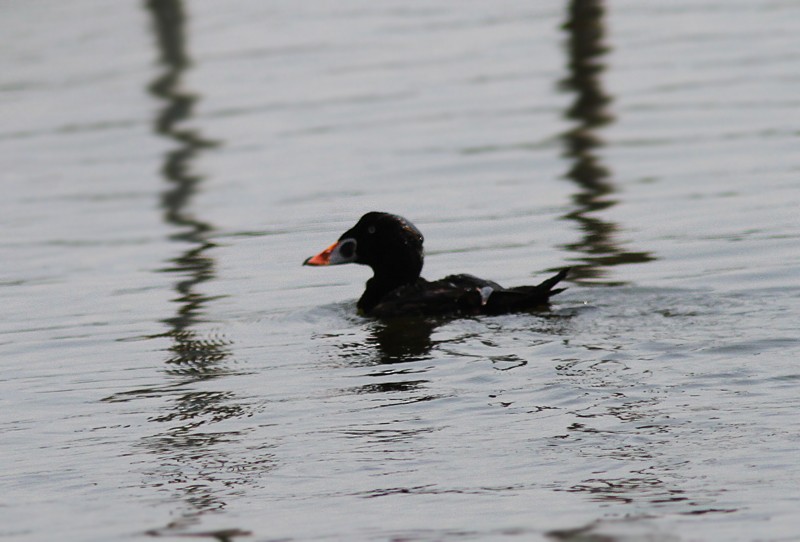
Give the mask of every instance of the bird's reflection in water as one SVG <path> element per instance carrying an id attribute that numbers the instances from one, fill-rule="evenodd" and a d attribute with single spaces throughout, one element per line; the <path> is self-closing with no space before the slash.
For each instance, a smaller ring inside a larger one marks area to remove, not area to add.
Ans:
<path id="1" fill-rule="evenodd" d="M 376 347 L 378 354 L 377 360 L 381 364 L 394 364 L 427 359 L 433 346 L 431 338 L 433 330 L 443 322 L 430 319 L 416 318 L 395 318 L 385 321 L 375 322 L 368 342 Z"/>
<path id="2" fill-rule="evenodd" d="M 382 392 L 405 395 L 405 402 L 430 400 L 445 396 L 440 393 L 424 393 L 431 381 L 420 377 L 437 369 L 436 358 L 459 358 L 466 361 L 483 360 L 489 370 L 508 371 L 524 367 L 528 362 L 519 354 L 520 340 L 528 348 L 550 342 L 563 331 L 574 314 L 570 311 L 553 312 L 549 309 L 542 309 L 534 312 L 484 318 L 480 317 L 463 319 L 407 317 L 368 321 L 362 329 L 367 334 L 359 341 L 345 340 L 344 336 L 329 336 L 336 342 L 336 357 L 343 367 L 364 367 L 368 370 L 362 375 L 371 379 L 368 383 L 341 391 L 345 393 L 365 394 Z M 437 330 L 446 327 L 446 331 L 436 341 L 432 337 Z M 495 335 L 501 340 L 492 340 Z M 513 340 L 502 340 L 511 336 Z M 390 404 L 398 404 L 395 399 Z"/>
<path id="3" fill-rule="evenodd" d="M 415 362 L 430 360 L 430 352 L 433 346 L 431 335 L 439 322 L 433 320 L 418 318 L 398 318 L 385 321 L 373 321 L 366 324 L 367 335 L 362 343 L 339 343 L 340 350 L 339 354 L 348 361 L 348 365 L 356 364 L 368 367 L 366 375 L 372 381 L 340 391 L 346 394 L 365 394 L 386 393 L 392 398 L 380 406 L 433 400 L 439 396 L 425 391 L 428 380 L 420 378 L 420 374 L 427 372 L 430 368 Z"/>

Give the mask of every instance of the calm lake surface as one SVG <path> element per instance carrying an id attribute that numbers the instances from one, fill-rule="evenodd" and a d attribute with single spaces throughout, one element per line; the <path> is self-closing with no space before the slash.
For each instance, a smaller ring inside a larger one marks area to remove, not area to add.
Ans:
<path id="1" fill-rule="evenodd" d="M 4 316 L 0 322 L 0 539 L 27 541 L 185 540 L 352 541 L 546 540 L 579 542 L 800 540 L 800 3 L 794 0 L 522 1 L 349 2 L 34 0 L 2 3 L 0 63 L 0 298 Z M 410 218 L 426 235 L 426 278 L 464 271 L 511 286 L 538 282 L 560 267 L 573 266 L 569 287 L 546 312 L 454 320 L 381 322 L 356 316 L 355 303 L 371 273 L 363 267 L 303 268 L 300 262 L 327 246 L 369 209 L 391 211 Z"/>

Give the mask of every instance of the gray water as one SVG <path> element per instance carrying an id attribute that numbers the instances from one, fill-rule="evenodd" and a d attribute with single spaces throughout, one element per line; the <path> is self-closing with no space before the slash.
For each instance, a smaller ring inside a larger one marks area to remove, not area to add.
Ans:
<path id="1" fill-rule="evenodd" d="M 800 540 L 800 336 L 800 152 L 800 2 L 771 0 L 404 2 L 351 2 L 35 0 L 3 3 L 0 21 L 0 228 L 0 362 L 0 539 L 101 541 L 151 539 L 441 541 L 445 540 L 668 541 L 691 540 Z M 412 220 L 426 235 L 426 277 L 466 271 L 510 286 L 537 282 L 557 268 L 573 266 L 572 280 L 548 312 L 444 321 L 376 321 L 356 316 L 355 303 L 370 272 L 362 267 L 302 268 L 300 262 L 328 245 L 368 209 L 396 212 Z"/>

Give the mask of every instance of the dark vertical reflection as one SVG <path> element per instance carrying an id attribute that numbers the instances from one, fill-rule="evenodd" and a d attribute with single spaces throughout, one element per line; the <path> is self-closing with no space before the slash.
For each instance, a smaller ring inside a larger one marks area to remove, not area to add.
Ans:
<path id="1" fill-rule="evenodd" d="M 247 481 L 247 473 L 259 470 L 260 459 L 248 457 L 244 465 L 230 457 L 230 448 L 243 436 L 237 431 L 209 431 L 209 425 L 247 415 L 246 407 L 231 392 L 197 390 L 195 384 L 229 374 L 230 342 L 222 335 L 206 336 L 195 331 L 213 297 L 200 292 L 200 286 L 215 278 L 215 262 L 209 253 L 215 244 L 210 240 L 214 227 L 191 212 L 190 203 L 203 179 L 191 170 L 196 156 L 214 144 L 197 131 L 184 125 L 192 116 L 198 97 L 184 89 L 182 79 L 191 65 L 186 46 L 186 17 L 181 0 L 146 0 L 145 5 L 151 18 L 162 71 L 149 86 L 149 91 L 162 105 L 154 121 L 154 132 L 174 143 L 174 149 L 165 154 L 162 173 L 166 186 L 161 198 L 165 222 L 176 231 L 170 237 L 182 250 L 163 271 L 175 276 L 176 314 L 163 320 L 168 329 L 164 334 L 171 342 L 166 372 L 171 381 L 164 387 L 147 391 L 152 395 L 167 395 L 172 398 L 169 408 L 149 420 L 165 427 L 144 441 L 142 446 L 158 456 L 158 464 L 150 475 L 154 486 L 166 489 L 172 498 L 176 497 L 188 508 L 164 528 L 150 531 L 153 535 L 167 534 L 194 525 L 202 514 L 225 509 L 226 496 L 236 492 L 235 488 Z M 228 540 L 244 532 L 235 530 L 200 534 L 221 540 Z"/>
<path id="2" fill-rule="evenodd" d="M 146 5 L 151 14 L 163 72 L 149 87 L 150 92 L 162 102 L 163 106 L 154 123 L 155 132 L 176 143 L 176 147 L 165 155 L 161 174 L 168 185 L 161 198 L 165 221 L 177 231 L 170 237 L 187 248 L 162 271 L 174 274 L 180 279 L 175 283 L 177 310 L 175 316 L 163 320 L 171 329 L 168 333 L 174 342 L 172 349 L 174 355 L 168 360 L 181 375 L 197 380 L 216 377 L 225 372 L 219 365 L 229 354 L 224 341 L 198 340 L 191 327 L 198 322 L 204 305 L 213 298 L 198 292 L 198 286 L 214 278 L 214 260 L 206 254 L 214 245 L 208 238 L 213 229 L 210 224 L 195 217 L 188 208 L 192 197 L 202 179 L 191 171 L 192 162 L 197 154 L 213 143 L 194 130 L 180 126 L 191 117 L 197 97 L 181 88 L 181 80 L 190 63 L 185 47 L 185 19 L 181 0 L 147 0 Z"/>
<path id="3" fill-rule="evenodd" d="M 612 99 L 603 88 L 604 60 L 609 48 L 605 45 L 604 4 L 603 0 L 570 0 L 564 29 L 567 33 L 568 75 L 561 83 L 561 88 L 574 98 L 564 115 L 572 122 L 572 128 L 562 135 L 565 153 L 571 165 L 565 176 L 579 188 L 573 199 L 575 209 L 564 217 L 576 222 L 583 233 L 583 238 L 565 247 L 579 254 L 578 265 L 573 265 L 572 278 L 602 284 L 613 284 L 602 278 L 606 268 L 624 264 L 643 263 L 654 260 L 650 253 L 626 251 L 619 246 L 617 225 L 596 216 L 617 203 L 613 198 L 615 189 L 611 169 L 603 162 L 601 151 L 604 144 L 601 134 L 603 127 L 615 120 L 611 112 Z M 602 458 L 608 455 L 637 464 L 653 459 L 658 453 L 651 448 L 633 445 L 611 430 L 599 431 L 590 426 L 592 418 L 618 417 L 622 422 L 650 419 L 646 409 L 653 404 L 632 400 L 624 400 L 621 406 L 598 408 L 598 412 L 582 411 L 577 422 L 568 427 L 568 436 L 563 445 L 596 450 Z M 580 483 L 562 490 L 585 493 L 596 501 L 606 503 L 628 503 L 645 499 L 654 494 L 656 499 L 670 498 L 670 489 L 656 468 L 649 471 L 632 471 L 628 477 L 613 477 L 601 471 L 594 472 Z M 592 532 L 588 527 L 548 533 L 551 538 L 558 540 L 612 539 Z M 579 361 L 559 366 L 558 370 L 573 379 L 587 378 Z M 597 373 L 604 361 L 591 360 L 592 385 L 599 386 Z M 596 447 L 586 443 L 597 438 Z M 612 445 L 605 439 L 615 439 Z M 617 396 L 624 399 L 621 391 Z"/>
<path id="4" fill-rule="evenodd" d="M 579 190 L 573 197 L 575 209 L 564 217 L 576 222 L 584 234 L 581 240 L 565 247 L 580 254 L 577 265 L 572 266 L 571 278 L 578 280 L 597 279 L 603 276 L 603 268 L 623 264 L 648 262 L 654 258 L 648 253 L 625 251 L 618 246 L 615 237 L 618 228 L 615 224 L 598 219 L 595 214 L 614 205 L 616 201 L 610 197 L 614 191 L 610 170 L 598 155 L 603 143 L 599 134 L 603 126 L 614 119 L 609 109 L 612 99 L 603 89 L 601 77 L 605 68 L 603 61 L 607 50 L 604 40 L 604 4 L 602 0 L 571 0 L 568 5 L 568 15 L 563 27 L 567 34 L 568 76 L 561 81 L 561 88 L 575 98 L 565 114 L 574 126 L 562 135 L 566 156 L 572 164 L 565 176 L 578 186 Z"/>

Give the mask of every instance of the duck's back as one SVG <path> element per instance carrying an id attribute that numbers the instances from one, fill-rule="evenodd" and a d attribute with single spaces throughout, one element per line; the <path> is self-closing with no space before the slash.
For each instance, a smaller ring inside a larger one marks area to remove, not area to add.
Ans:
<path id="1" fill-rule="evenodd" d="M 431 282 L 421 278 L 410 284 L 399 287 L 388 294 L 370 311 L 370 315 L 382 317 L 422 315 L 427 316 L 465 314 L 469 315 L 486 314 L 498 314 L 528 310 L 547 304 L 550 296 L 563 290 L 551 288 L 565 276 L 567 272 L 562 272 L 536 286 L 523 286 L 512 288 L 504 288 L 495 282 L 466 274 L 450 275 L 442 279 Z"/>

